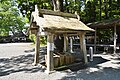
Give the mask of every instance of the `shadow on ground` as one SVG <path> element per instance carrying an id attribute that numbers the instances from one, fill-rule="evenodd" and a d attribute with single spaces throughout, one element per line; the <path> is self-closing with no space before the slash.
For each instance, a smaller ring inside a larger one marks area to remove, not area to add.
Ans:
<path id="1" fill-rule="evenodd" d="M 72 73 L 70 73 L 68 72 L 67 76 L 66 76 L 59 80 L 119 80 L 120 78 L 120 67 L 116 68 L 110 67 L 102 67 L 97 65 L 108 62 L 110 60 L 103 59 L 103 58 L 99 56 L 95 56 L 97 57 L 94 57 L 94 61 L 93 62 L 89 62 L 89 63 L 86 68 L 83 69 L 79 69 L 79 68 L 80 64 L 78 67 L 77 65 L 75 69 L 78 69 L 80 70 L 72 71 Z M 113 64 L 119 64 L 120 62 L 116 63 Z"/>
<path id="2" fill-rule="evenodd" d="M 95 56 L 94 59 L 94 61 L 89 63 L 88 65 L 83 65 L 82 63 L 77 65 L 71 66 L 66 69 L 62 70 L 63 71 L 67 73 L 67 75 L 61 79 L 59 80 L 119 80 L 120 78 L 120 68 L 116 69 L 116 68 L 109 67 L 105 67 L 103 68 L 97 65 L 108 62 L 109 60 L 103 58 L 99 56 Z M 20 55 L 15 57 L 9 58 L 1 58 L 0 61 L 0 77 L 2 76 L 6 76 L 10 74 L 20 72 L 31 73 L 40 72 L 38 71 L 43 72 L 44 72 L 45 68 L 43 68 L 39 66 L 32 66 L 33 61 L 34 57 L 34 55 L 33 54 L 29 54 L 29 52 L 34 52 L 34 49 L 30 49 L 32 50 L 26 50 L 27 55 Z M 44 62 L 44 56 L 46 52 L 46 48 L 41 48 L 40 51 L 41 52 L 40 57 L 40 62 Z M 119 66 L 120 62 L 117 63 L 115 63 L 113 64 L 118 64 Z M 69 69 L 71 71 L 66 71 Z"/>
<path id="3" fill-rule="evenodd" d="M 100 56 L 95 56 L 94 59 L 94 61 L 89 61 L 89 64 L 86 66 L 91 67 L 95 67 L 99 64 L 105 63 L 106 62 L 110 60 L 105 59 Z M 89 59 L 89 58 L 88 57 L 88 59 Z"/>
<path id="4" fill-rule="evenodd" d="M 56 70 L 59 71 L 61 71 L 69 69 L 70 71 L 75 72 L 76 71 L 85 69 L 89 67 L 97 67 L 98 64 L 101 64 L 106 62 L 110 60 L 103 59 L 103 58 L 99 56 L 95 56 L 94 59 L 94 61 L 92 62 L 90 62 L 86 65 L 82 63 L 84 62 L 75 63 L 77 64 L 73 65 L 60 69 Z M 89 57 L 88 58 L 89 60 Z"/>
<path id="5" fill-rule="evenodd" d="M 81 70 L 73 73 L 72 74 L 68 74 L 65 78 L 64 76 L 62 79 L 59 80 L 119 80 L 120 78 L 120 69 L 116 69 L 109 67 L 110 68 L 105 68 L 101 70 L 102 69 L 95 70 L 97 71 L 92 71 L 89 69 L 85 70 Z"/>
<path id="6" fill-rule="evenodd" d="M 38 72 L 39 71 L 44 72 L 45 68 L 39 67 L 41 66 L 32 66 L 33 61 L 34 57 L 34 55 L 32 54 L 29 54 L 25 55 L 21 55 L 10 58 L 1 58 L 0 61 L 0 76 L 5 76 L 11 74 L 11 73 L 22 72 L 22 71 L 26 73 L 31 73 Z M 40 57 L 40 62 L 44 62 L 44 58 L 45 52 L 44 51 L 40 49 L 41 54 Z M 31 50 L 25 51 L 28 53 L 32 51 L 33 51 L 33 49 Z"/>

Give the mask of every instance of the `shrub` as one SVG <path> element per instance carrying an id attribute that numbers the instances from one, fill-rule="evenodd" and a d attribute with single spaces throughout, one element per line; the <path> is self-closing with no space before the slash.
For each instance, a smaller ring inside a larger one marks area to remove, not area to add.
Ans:
<path id="1" fill-rule="evenodd" d="M 45 36 L 41 36 L 40 39 L 40 45 L 46 45 L 47 43 L 47 37 Z M 30 36 L 29 34 L 29 38 L 35 45 L 36 37 L 34 34 L 31 34 Z"/>
<path id="2" fill-rule="evenodd" d="M 30 34 L 29 37 L 29 38 L 35 45 L 36 38 L 34 34 Z"/>
<path id="3" fill-rule="evenodd" d="M 47 37 L 45 36 L 41 36 L 40 39 L 40 44 L 44 46 L 45 45 L 47 45 Z"/>

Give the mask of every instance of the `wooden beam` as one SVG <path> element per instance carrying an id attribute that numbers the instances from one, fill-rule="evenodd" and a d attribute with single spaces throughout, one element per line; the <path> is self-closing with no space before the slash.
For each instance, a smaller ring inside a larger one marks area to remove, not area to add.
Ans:
<path id="1" fill-rule="evenodd" d="M 80 31 L 76 30 L 61 30 L 57 29 L 59 30 L 56 29 L 55 30 L 51 30 L 52 33 L 54 31 L 56 33 L 77 33 L 82 32 L 80 33 L 84 32 L 88 32 L 84 30 L 78 30 Z"/>
<path id="2" fill-rule="evenodd" d="M 119 17 L 118 19 L 105 20 L 92 23 L 89 23 L 86 25 L 92 28 L 96 28 L 94 27 L 101 28 L 105 28 L 103 29 L 107 28 L 105 29 L 112 28 L 113 28 L 115 24 L 118 25 L 120 25 L 119 23 L 120 21 Z"/>
<path id="3" fill-rule="evenodd" d="M 48 32 L 47 39 L 47 60 L 46 65 L 47 63 L 47 68 L 46 73 L 49 73 L 47 74 L 51 73 L 51 70 L 52 72 L 54 68 L 53 61 L 53 55 L 54 47 L 53 38 L 53 34 L 49 33 Z"/>
<path id="4" fill-rule="evenodd" d="M 80 41 L 80 49 L 81 47 L 80 51 L 82 55 L 83 53 L 84 63 L 87 64 L 88 63 L 87 54 L 86 48 L 85 35 L 87 33 L 83 32 L 85 33 L 79 33 Z"/>
<path id="5" fill-rule="evenodd" d="M 34 62 L 33 65 L 37 65 L 39 62 L 39 58 L 40 46 L 40 40 L 39 31 L 35 31 L 37 32 L 36 35 L 35 50 Z"/>
<path id="6" fill-rule="evenodd" d="M 37 27 L 31 27 L 30 30 L 37 30 L 39 28 Z"/>
<path id="7" fill-rule="evenodd" d="M 54 11 L 50 10 L 40 9 L 39 12 L 41 14 L 52 15 L 65 17 L 76 18 L 78 17 L 74 14 L 69 13 L 65 13 L 58 11 Z"/>
<path id="8" fill-rule="evenodd" d="M 74 34 L 66 34 L 69 36 L 78 36 L 78 34 L 76 33 Z"/>

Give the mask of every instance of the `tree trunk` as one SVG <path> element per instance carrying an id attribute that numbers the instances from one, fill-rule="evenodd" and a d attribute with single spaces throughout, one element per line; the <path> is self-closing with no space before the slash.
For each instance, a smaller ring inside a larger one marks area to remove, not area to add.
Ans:
<path id="1" fill-rule="evenodd" d="M 64 44 L 64 40 L 63 35 L 57 35 L 57 36 L 54 41 L 55 46 L 58 51 L 61 52 L 63 51 Z M 63 11 L 63 0 L 52 0 L 53 5 L 54 7 L 54 11 Z M 59 38 L 60 37 L 62 38 Z"/>
<path id="2" fill-rule="evenodd" d="M 107 1 L 105 0 L 105 19 L 109 18 L 108 17 L 108 13 L 107 15 L 108 12 L 107 7 Z"/>
<path id="3" fill-rule="evenodd" d="M 102 14 L 101 16 L 102 12 L 102 1 L 100 0 L 100 22 L 102 18 Z"/>
<path id="4" fill-rule="evenodd" d="M 109 13 L 109 17 L 112 17 L 112 0 L 109 0 L 109 6 L 110 12 Z"/>
<path id="5" fill-rule="evenodd" d="M 57 7 L 56 0 L 52 0 L 53 6 L 54 7 L 54 11 L 58 10 L 57 9 Z"/>
<path id="6" fill-rule="evenodd" d="M 52 0 L 53 5 L 54 7 L 54 11 L 63 11 L 63 0 Z"/>

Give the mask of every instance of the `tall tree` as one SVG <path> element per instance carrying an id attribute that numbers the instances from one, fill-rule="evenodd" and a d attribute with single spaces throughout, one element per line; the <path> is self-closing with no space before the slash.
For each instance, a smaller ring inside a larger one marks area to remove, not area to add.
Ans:
<path id="1" fill-rule="evenodd" d="M 105 19 L 108 19 L 108 4 L 107 0 L 104 0 L 104 4 L 105 6 L 104 11 L 105 15 Z"/>
<path id="2" fill-rule="evenodd" d="M 99 12 L 100 16 L 100 22 L 102 18 L 102 0 L 100 0 L 100 14 Z"/>
<path id="3" fill-rule="evenodd" d="M 35 5 L 38 5 L 39 8 L 44 9 L 52 9 L 52 5 L 50 0 L 17 0 L 18 5 L 18 9 L 19 8 L 21 13 L 22 13 L 23 16 L 27 16 L 30 21 L 30 18 L 32 11 L 36 10 L 35 9 Z"/>
<path id="4" fill-rule="evenodd" d="M 39 8 L 43 9 L 58 10 L 63 12 L 74 13 L 76 11 L 80 14 L 81 20 L 86 23 L 91 22 L 104 20 L 105 19 L 118 18 L 120 17 L 119 12 L 120 14 L 120 0 L 17 0 L 19 7 L 19 8 L 23 15 L 26 15 L 30 20 L 30 15 L 33 10 L 34 12 L 34 5 L 36 5 L 36 3 L 39 7 Z"/>
<path id="5" fill-rule="evenodd" d="M 111 12 L 112 14 L 112 0 L 109 0 L 109 9 L 110 13 L 109 11 L 109 17 L 113 16 L 112 15 Z"/>
<path id="6" fill-rule="evenodd" d="M 54 11 L 63 11 L 63 0 L 52 0 L 53 5 L 54 7 Z"/>
<path id="7" fill-rule="evenodd" d="M 18 11 L 16 3 L 12 0 L 6 0 L 8 1 L 4 0 L 1 0 L 0 3 L 0 35 L 8 35 L 10 30 L 12 33 L 13 31 L 13 35 L 15 31 L 18 31 L 23 29 L 25 24 L 25 20 L 21 17 L 20 18 L 19 9 Z"/>

